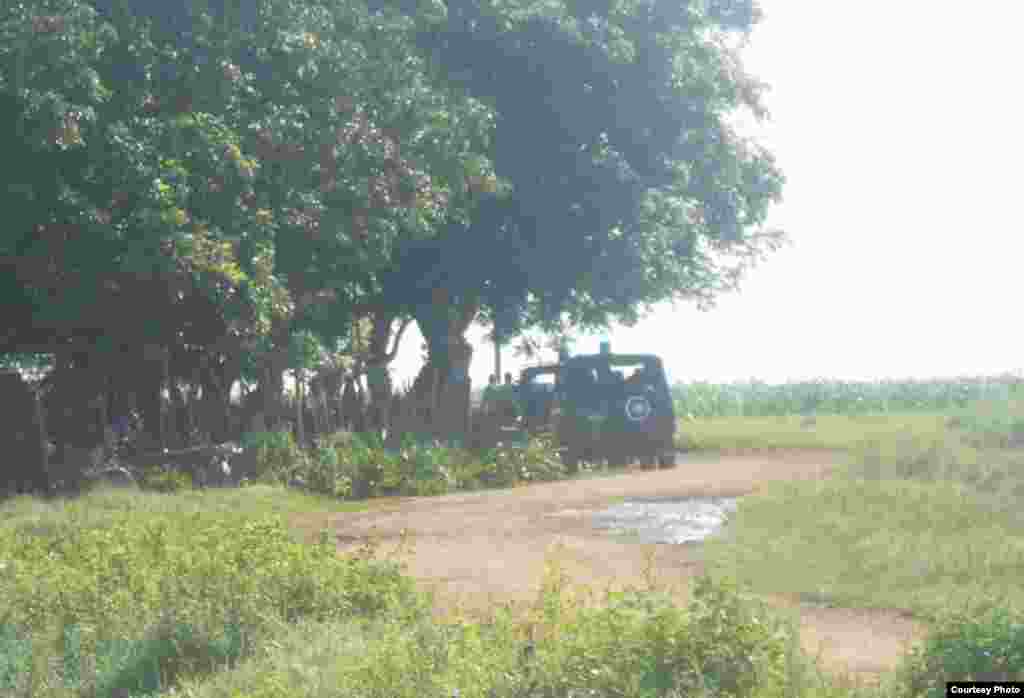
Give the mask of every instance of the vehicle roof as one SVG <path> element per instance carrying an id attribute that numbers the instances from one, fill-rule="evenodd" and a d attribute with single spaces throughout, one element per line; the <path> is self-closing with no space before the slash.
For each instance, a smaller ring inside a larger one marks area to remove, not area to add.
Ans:
<path id="1" fill-rule="evenodd" d="M 529 367 L 522 371 L 522 375 L 533 375 L 541 373 L 556 372 L 564 365 L 570 366 L 574 364 L 587 364 L 591 365 L 600 364 L 612 364 L 651 363 L 661 366 L 662 362 L 659 356 L 651 354 L 589 354 L 569 357 L 563 364 L 551 364 Z"/>
<path id="2" fill-rule="evenodd" d="M 598 364 L 603 363 L 619 364 L 640 363 L 661 363 L 660 357 L 652 354 L 589 354 L 587 355 L 578 355 L 570 357 L 566 362 L 567 364 L 580 363 Z"/>

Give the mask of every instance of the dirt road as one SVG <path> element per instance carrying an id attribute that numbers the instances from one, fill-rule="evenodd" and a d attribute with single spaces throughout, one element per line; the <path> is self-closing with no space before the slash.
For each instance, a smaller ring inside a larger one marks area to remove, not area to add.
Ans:
<path id="1" fill-rule="evenodd" d="M 442 497 L 405 499 L 373 511 L 332 515 L 331 527 L 336 531 L 341 549 L 349 549 L 372 535 L 381 542 L 381 552 L 395 552 L 404 528 L 410 535 L 411 550 L 402 556 L 409 573 L 436 590 L 441 607 L 449 608 L 456 602 L 469 609 L 485 609 L 494 602 L 534 602 L 542 579 L 546 555 L 556 549 L 565 571 L 575 583 L 590 585 L 595 591 L 643 584 L 647 549 L 655 551 L 653 570 L 659 580 L 676 586 L 701 572 L 699 544 L 646 546 L 624 541 L 592 526 L 591 515 L 627 497 L 745 496 L 771 481 L 819 478 L 834 465 L 834 456 L 820 453 L 785 454 L 683 458 L 676 470 L 636 471 L 608 477 L 540 484 L 509 490 L 463 493 Z M 800 607 L 803 644 L 832 670 L 868 679 L 895 666 L 908 642 L 919 636 L 922 629 L 903 614 L 811 607 L 775 598 L 780 606 Z"/>

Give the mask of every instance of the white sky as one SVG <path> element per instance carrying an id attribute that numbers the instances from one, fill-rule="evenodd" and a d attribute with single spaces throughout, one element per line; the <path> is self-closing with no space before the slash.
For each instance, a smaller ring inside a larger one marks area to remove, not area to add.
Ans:
<path id="1" fill-rule="evenodd" d="M 745 58 L 748 69 L 773 87 L 766 99 L 773 121 L 756 132 L 778 159 L 788 179 L 784 203 L 773 210 L 769 223 L 788 230 L 794 243 L 752 272 L 740 293 L 722 299 L 717 309 L 703 314 L 690 307 L 665 308 L 632 329 L 615 329 L 610 335 L 614 351 L 652 351 L 663 355 L 671 380 L 727 381 L 754 378 L 769 381 L 821 377 L 860 379 L 992 374 L 1024 369 L 1021 265 L 1024 261 L 1024 224 L 1011 202 L 1022 200 L 1024 153 L 1020 132 L 1024 119 L 1022 88 L 1024 3 L 996 2 L 970 10 L 964 4 L 916 0 L 862 2 L 763 0 L 766 19 L 755 32 Z M 412 379 L 421 365 L 420 334 L 412 326 L 392 368 L 399 384 Z M 471 373 L 474 386 L 482 385 L 493 368 L 493 347 L 478 342 Z M 578 352 L 597 351 L 599 337 L 577 342 Z M 518 372 L 520 365 L 506 349 L 502 369 Z"/>

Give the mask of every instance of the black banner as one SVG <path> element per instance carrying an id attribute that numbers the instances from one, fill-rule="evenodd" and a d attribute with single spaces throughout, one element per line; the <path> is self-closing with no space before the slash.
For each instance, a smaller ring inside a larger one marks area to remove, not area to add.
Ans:
<path id="1" fill-rule="evenodd" d="M 1018 681 L 955 681 L 946 683 L 946 695 L 950 698 L 967 698 L 978 696 L 997 698 L 1001 696 L 1019 696 L 1024 698 L 1024 682 Z"/>

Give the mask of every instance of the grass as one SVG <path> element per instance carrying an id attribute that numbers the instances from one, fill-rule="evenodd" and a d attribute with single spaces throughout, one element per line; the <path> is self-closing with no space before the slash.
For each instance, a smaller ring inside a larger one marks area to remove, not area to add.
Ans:
<path id="1" fill-rule="evenodd" d="M 1019 402 L 983 402 L 953 413 L 818 417 L 813 425 L 800 418 L 720 418 L 687 422 L 686 438 L 699 447 L 732 450 L 829 448 L 849 454 L 845 471 L 824 481 L 780 484 L 742 502 L 723 535 L 705 547 L 712 574 L 691 588 L 688 602 L 680 606 L 652 579 L 647 589 L 612 593 L 589 603 L 552 557 L 540 596 L 524 616 L 499 607 L 488 617 L 444 623 L 394 562 L 376 559 L 372 547 L 342 558 L 322 528 L 332 512 L 392 505 L 388 500 L 349 502 L 270 485 L 166 494 L 100 489 L 74 500 L 43 501 L 22 497 L 0 504 L 0 691 L 13 696 L 105 698 L 124 688 L 132 698 L 429 697 L 519 698 L 568 696 L 794 698 L 936 697 L 944 694 L 943 677 L 993 676 L 1024 665 L 1024 518 L 1024 455 L 1014 445 L 1023 424 Z M 796 594 L 838 605 L 907 609 L 936 623 L 926 643 L 877 686 L 858 685 L 825 673 L 800 650 L 796 626 L 755 599 L 769 593 Z M 393 462 L 398 482 L 436 481 L 438 472 L 467 467 L 445 454 L 424 451 Z M 319 460 L 302 467 L 333 491 L 358 472 L 361 457 L 351 461 Z M 529 458 L 509 452 L 498 459 L 501 473 L 519 474 Z"/>
<path id="2" fill-rule="evenodd" d="M 177 519 L 210 519 L 248 521 L 268 516 L 283 516 L 289 521 L 304 540 L 310 540 L 328 521 L 331 513 L 359 511 L 395 504 L 387 500 L 344 501 L 298 490 L 263 484 L 254 484 L 244 488 L 216 488 L 200 490 L 183 490 L 172 496 L 133 489 L 101 488 L 79 498 L 46 500 L 25 496 L 16 497 L 0 503 L 0 530 L 7 529 L 29 531 L 38 535 L 50 535 L 71 526 L 90 528 L 107 526 L 128 516 L 148 517 L 159 516 Z"/>
<path id="3" fill-rule="evenodd" d="M 836 605 L 908 610 L 923 618 L 934 618 L 948 608 L 986 598 L 1017 604 L 1024 602 L 1024 528 L 1016 517 L 1006 512 L 994 512 L 986 499 L 955 483 L 922 483 L 899 480 L 838 480 L 788 484 L 772 488 L 761 496 L 742 501 L 727 534 L 705 545 L 705 554 L 717 571 L 731 573 L 755 591 L 768 594 L 813 594 Z"/>
<path id="4" fill-rule="evenodd" d="M 793 629 L 723 580 L 704 579 L 693 588 L 687 607 L 674 606 L 652 581 L 650 589 L 607 594 L 599 603 L 587 603 L 552 556 L 540 596 L 523 616 L 499 607 L 482 619 L 442 624 L 431 612 L 432 600 L 416 591 L 397 566 L 368 551 L 340 558 L 326 537 L 311 545 L 297 542 L 281 518 L 304 510 L 335 510 L 336 502 L 268 486 L 254 486 L 241 490 L 152 494 L 100 489 L 69 502 L 38 502 L 24 498 L 0 505 L 0 687 L 4 695 L 46 698 L 128 696 L 135 697 L 246 698 L 374 696 L 393 698 L 451 695 L 455 687 L 463 698 L 581 695 L 669 696 L 672 690 L 710 698 L 719 687 L 744 697 L 856 695 L 838 691 L 799 651 Z"/>
<path id="5" fill-rule="evenodd" d="M 280 626 L 301 618 L 329 619 L 375 614 L 412 598 L 412 585 L 389 564 L 358 557 L 338 558 L 333 541 L 324 535 L 314 546 L 297 540 L 304 531 L 287 527 L 284 516 L 308 510 L 326 512 L 338 509 L 338 503 L 277 488 L 256 486 L 239 490 L 188 491 L 171 495 L 102 489 L 73 500 L 41 502 L 22 497 L 0 505 L 0 680 L 4 695 L 105 695 L 117 687 L 148 694 L 186 674 L 207 674 L 244 657 L 251 647 L 276 634 Z M 10 657 L 31 646 L 30 664 L 11 669 Z M 361 502 L 344 508 L 366 508 Z"/>
<path id="6" fill-rule="evenodd" d="M 677 432 L 677 442 L 684 450 L 711 451 L 731 453 L 782 450 L 826 450 L 849 451 L 857 448 L 866 441 L 893 439 L 903 433 L 938 434 L 944 431 L 945 416 L 941 414 L 917 413 L 899 413 L 888 415 L 823 415 L 811 418 L 796 416 L 770 417 L 715 417 L 681 420 Z"/>
<path id="7" fill-rule="evenodd" d="M 991 602 L 1024 609 L 1024 508 L 1024 451 L 1010 447 L 1024 411 L 1019 400 L 985 401 L 942 415 L 902 415 L 887 426 L 853 417 L 819 418 L 819 426 L 829 434 L 821 441 L 847 453 L 846 466 L 832 478 L 816 482 L 782 483 L 764 489 L 759 496 L 743 500 L 722 535 L 705 545 L 706 558 L 718 572 L 735 574 L 757 593 L 785 593 L 823 598 L 844 606 L 906 609 L 925 619 L 938 619 L 950 608 Z M 855 436 L 851 426 L 859 422 L 872 428 Z M 774 434 L 762 446 L 781 442 Z"/>

